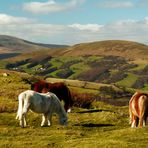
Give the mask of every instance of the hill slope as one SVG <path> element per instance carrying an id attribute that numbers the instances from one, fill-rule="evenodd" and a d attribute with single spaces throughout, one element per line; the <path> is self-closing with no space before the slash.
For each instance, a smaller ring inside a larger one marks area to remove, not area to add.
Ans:
<path id="1" fill-rule="evenodd" d="M 131 59 L 133 60 L 138 58 L 139 59 L 148 59 L 148 46 L 146 45 L 135 42 L 128 41 L 116 40 L 107 40 L 109 41 L 104 41 L 88 43 L 78 44 L 68 48 L 68 49 L 64 54 L 64 55 L 69 56 L 79 56 L 94 55 L 98 55 L 109 56 L 107 55 L 119 56 L 123 57 L 127 59 Z"/>
<path id="2" fill-rule="evenodd" d="M 109 84 L 113 83 L 118 85 L 140 89 L 147 90 L 148 86 L 148 63 L 147 65 L 148 57 L 148 46 L 141 44 L 133 42 L 125 41 L 103 41 L 99 42 L 87 43 L 75 45 L 71 47 L 59 49 L 53 49 L 41 50 L 37 52 L 29 53 L 25 53 L 21 55 L 18 55 L 15 57 L 3 60 L 0 63 L 0 67 L 21 71 L 37 75 L 48 77 L 52 77 L 68 79 L 74 79 L 93 82 L 105 83 Z"/>
<path id="3" fill-rule="evenodd" d="M 5 53 L 11 52 L 24 53 L 24 52 L 26 53 L 40 50 L 52 48 L 59 48 L 68 47 L 65 45 L 61 45 L 47 44 L 43 44 L 30 42 L 25 40 L 14 37 L 4 35 L 0 35 L 0 53 L 2 53 L 7 52 Z"/>

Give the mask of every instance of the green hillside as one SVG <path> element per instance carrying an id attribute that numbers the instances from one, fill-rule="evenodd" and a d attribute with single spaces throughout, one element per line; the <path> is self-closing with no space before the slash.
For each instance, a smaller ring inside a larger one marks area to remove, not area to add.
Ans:
<path id="1" fill-rule="evenodd" d="M 0 61 L 0 66 L 1 68 L 25 72 L 36 75 L 47 77 L 61 78 L 68 79 L 80 80 L 93 82 L 111 84 L 115 84 L 120 86 L 138 89 L 142 89 L 143 91 L 147 91 L 148 87 L 147 82 L 148 84 L 148 63 L 147 65 L 148 57 L 148 46 L 139 43 L 127 41 L 120 41 L 114 40 L 116 41 L 105 41 L 89 43 L 85 43 L 72 46 L 67 48 L 58 49 L 54 49 L 41 50 L 37 52 L 27 53 L 19 55 L 13 58 L 5 59 Z"/>

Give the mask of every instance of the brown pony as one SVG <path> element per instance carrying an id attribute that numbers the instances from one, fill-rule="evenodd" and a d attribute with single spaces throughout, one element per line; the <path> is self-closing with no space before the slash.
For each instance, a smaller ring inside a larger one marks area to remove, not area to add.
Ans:
<path id="1" fill-rule="evenodd" d="M 39 80 L 39 81 L 33 84 L 31 84 L 31 89 L 37 92 L 42 93 L 53 92 L 51 93 L 57 94 L 55 95 L 59 98 L 60 102 L 62 99 L 64 102 L 64 107 L 67 113 L 68 111 L 69 113 L 71 106 L 72 108 L 73 103 L 70 91 L 69 89 L 63 82 L 49 83 L 43 80 Z"/>
<path id="2" fill-rule="evenodd" d="M 136 126 L 142 127 L 146 125 L 146 119 L 148 115 L 148 94 L 137 92 L 131 97 L 131 98 L 129 102 L 129 110 L 130 120 L 131 126 L 132 128 L 134 127 L 138 127 Z"/>

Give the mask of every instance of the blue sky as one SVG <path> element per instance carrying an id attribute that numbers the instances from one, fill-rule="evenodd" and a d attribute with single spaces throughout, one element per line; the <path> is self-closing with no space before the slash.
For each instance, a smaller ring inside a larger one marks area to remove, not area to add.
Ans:
<path id="1" fill-rule="evenodd" d="M 10 0 L 1 0 L 0 11 L 0 34 L 5 35 L 9 35 L 25 39 L 30 41 L 37 42 L 47 43 L 52 44 L 67 44 L 71 45 L 79 43 L 88 42 L 107 40 L 128 40 L 148 44 L 148 0 Z"/>

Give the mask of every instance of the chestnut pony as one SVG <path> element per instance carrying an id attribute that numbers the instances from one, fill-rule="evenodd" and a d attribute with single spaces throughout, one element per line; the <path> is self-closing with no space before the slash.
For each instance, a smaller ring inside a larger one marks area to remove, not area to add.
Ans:
<path id="1" fill-rule="evenodd" d="M 70 91 L 68 87 L 62 82 L 49 83 L 43 80 L 39 80 L 39 81 L 33 84 L 31 84 L 31 89 L 37 92 L 42 93 L 52 92 L 53 93 L 58 97 L 60 101 L 63 100 L 64 102 L 64 107 L 66 111 L 66 112 L 70 112 L 71 106 L 72 108 L 73 103 Z"/>
<path id="2" fill-rule="evenodd" d="M 130 120 L 131 126 L 132 128 L 134 127 L 138 127 L 136 126 L 142 127 L 146 125 L 146 119 L 148 115 L 148 94 L 137 92 L 131 97 L 131 98 L 129 102 L 129 108 Z"/>

